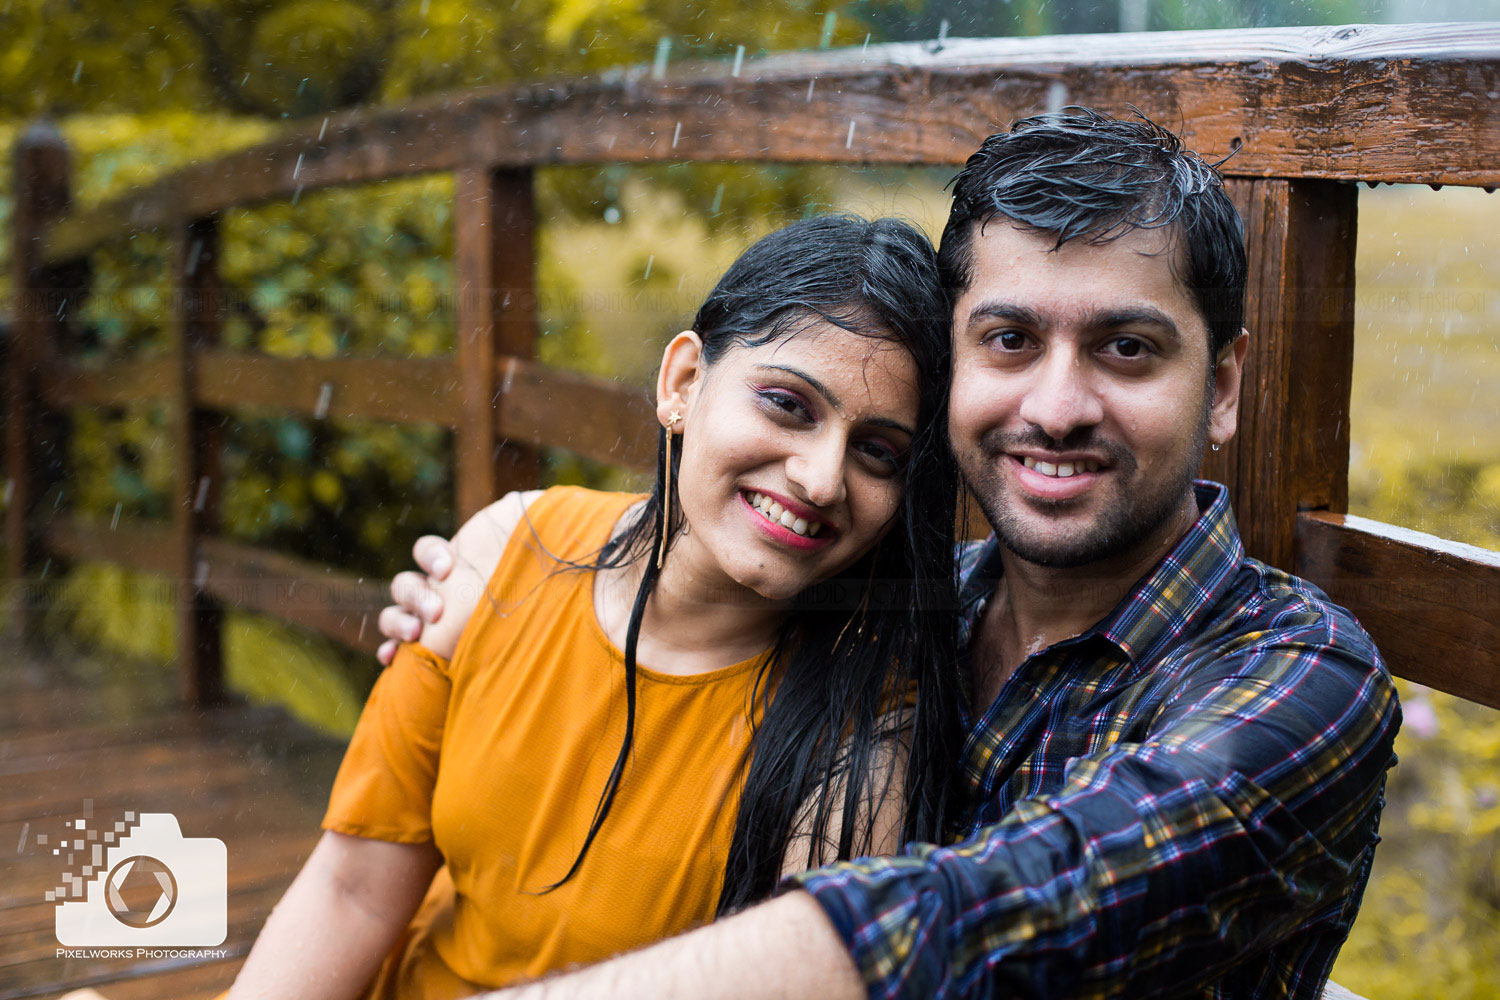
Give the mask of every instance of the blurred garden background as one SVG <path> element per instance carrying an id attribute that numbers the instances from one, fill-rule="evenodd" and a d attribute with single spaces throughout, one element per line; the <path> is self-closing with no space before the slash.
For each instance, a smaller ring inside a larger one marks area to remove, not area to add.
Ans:
<path id="1" fill-rule="evenodd" d="M 181 165 L 261 141 L 284 127 L 366 104 L 397 103 L 443 90 L 592 72 L 624 63 L 732 58 L 737 54 L 949 36 L 1500 18 L 1500 1 L 1384 0 L 1121 0 L 1089 5 L 1032 0 L 763 0 L 690 4 L 650 0 L 0 0 L 0 148 L 7 150 L 38 115 L 54 120 L 74 154 L 74 201 L 92 204 Z M 1361 188 L 1351 511 L 1496 550 L 1500 543 L 1500 197 L 1473 189 Z M 542 360 L 644 386 L 664 338 L 684 325 L 717 275 L 756 235 L 798 217 L 835 208 L 908 217 L 939 234 L 951 171 L 699 165 L 537 171 Z M 1334 976 L 1371 998 L 1500 998 L 1500 714 L 1406 685 L 1400 766 L 1391 778 L 1381 851 L 1362 914 Z M 445 175 L 321 193 L 225 216 L 223 274 L 234 307 L 223 328 L 223 346 L 291 358 L 381 354 L 406 358 L 439 356 L 453 349 L 451 179 Z M 222 532 L 383 579 L 406 566 L 415 537 L 453 531 L 449 435 L 435 428 L 266 415 L 227 422 Z M 241 696 L 280 703 L 309 724 L 339 736 L 350 732 L 378 666 L 323 639 L 249 614 L 232 613 L 226 631 L 226 679 Z M 106 564 L 54 566 L 48 639 L 110 670 L 125 664 L 170 686 L 175 620 L 164 587 Z M 167 516 L 171 445 L 162 411 L 74 412 L 60 508 L 100 520 Z M 98 368 L 164 349 L 168 247 L 147 233 L 98 252 L 79 347 Z M 557 454 L 546 458 L 547 481 L 622 485 L 618 473 Z M 0 176 L 0 253 L 9 272 L 10 169 Z"/>

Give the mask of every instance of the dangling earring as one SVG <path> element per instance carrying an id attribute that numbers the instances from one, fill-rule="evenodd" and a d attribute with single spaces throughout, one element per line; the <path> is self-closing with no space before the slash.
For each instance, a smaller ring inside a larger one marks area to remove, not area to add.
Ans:
<path id="1" fill-rule="evenodd" d="M 878 545 L 876 551 L 872 553 L 870 572 L 865 591 L 855 612 L 845 624 L 835 640 L 834 646 L 835 650 L 842 641 L 849 626 L 857 619 L 855 642 L 862 638 L 870 593 L 873 588 L 873 577 L 878 554 Z"/>
<path id="2" fill-rule="evenodd" d="M 1220 443 L 1211 443 L 1211 449 L 1214 453 L 1220 451 Z"/>
<path id="3" fill-rule="evenodd" d="M 672 502 L 672 451 L 675 426 L 682 420 L 680 412 L 674 409 L 669 415 L 666 424 L 664 480 L 662 503 L 662 513 L 661 538 L 656 560 L 656 567 L 659 571 L 663 564 L 670 522 L 669 515 Z"/>

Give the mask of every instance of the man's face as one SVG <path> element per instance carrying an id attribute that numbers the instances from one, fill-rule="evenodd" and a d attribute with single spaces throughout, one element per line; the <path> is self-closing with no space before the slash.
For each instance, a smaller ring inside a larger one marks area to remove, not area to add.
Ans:
<path id="1" fill-rule="evenodd" d="M 973 232 L 972 282 L 955 304 L 955 341 L 950 436 L 963 473 L 1003 544 L 1027 562 L 1060 567 L 1094 563 L 1158 542 L 1192 503 L 1190 488 L 1206 440 L 1225 441 L 1234 433 L 1243 338 L 1217 366 L 1211 365 L 1206 324 L 1189 294 L 1173 274 L 1175 248 L 1162 230 L 1140 230 L 1101 246 L 1075 240 L 1054 251 L 1052 236 L 1027 232 L 998 217 Z"/>

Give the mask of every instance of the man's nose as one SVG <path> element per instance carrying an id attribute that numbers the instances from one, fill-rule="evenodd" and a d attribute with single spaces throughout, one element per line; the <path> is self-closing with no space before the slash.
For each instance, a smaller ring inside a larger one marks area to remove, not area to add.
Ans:
<path id="1" fill-rule="evenodd" d="M 1035 377 L 1023 398 L 1020 413 L 1022 419 L 1039 428 L 1055 441 L 1061 440 L 1077 429 L 1096 425 L 1103 420 L 1103 407 L 1092 380 L 1092 370 L 1074 350 L 1050 350 L 1035 370 Z"/>
<path id="2" fill-rule="evenodd" d="M 844 459 L 847 445 L 843 435 L 829 431 L 807 440 L 805 446 L 789 457 L 786 468 L 791 485 L 811 504 L 821 507 L 827 507 L 842 501 L 846 496 Z"/>

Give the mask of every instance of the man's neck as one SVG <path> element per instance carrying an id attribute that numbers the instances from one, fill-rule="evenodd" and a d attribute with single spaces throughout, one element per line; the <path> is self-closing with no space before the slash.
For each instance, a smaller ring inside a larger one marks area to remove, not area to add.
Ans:
<path id="1" fill-rule="evenodd" d="M 1029 563 L 1003 547 L 1000 552 L 1003 574 L 979 624 L 973 660 L 975 703 L 981 710 L 994 700 L 1006 680 L 1028 656 L 1087 631 L 1109 613 L 1180 541 L 1200 516 L 1195 494 L 1190 490 L 1181 507 L 1156 530 L 1131 549 L 1108 558 L 1079 566 L 1061 568 Z"/>

